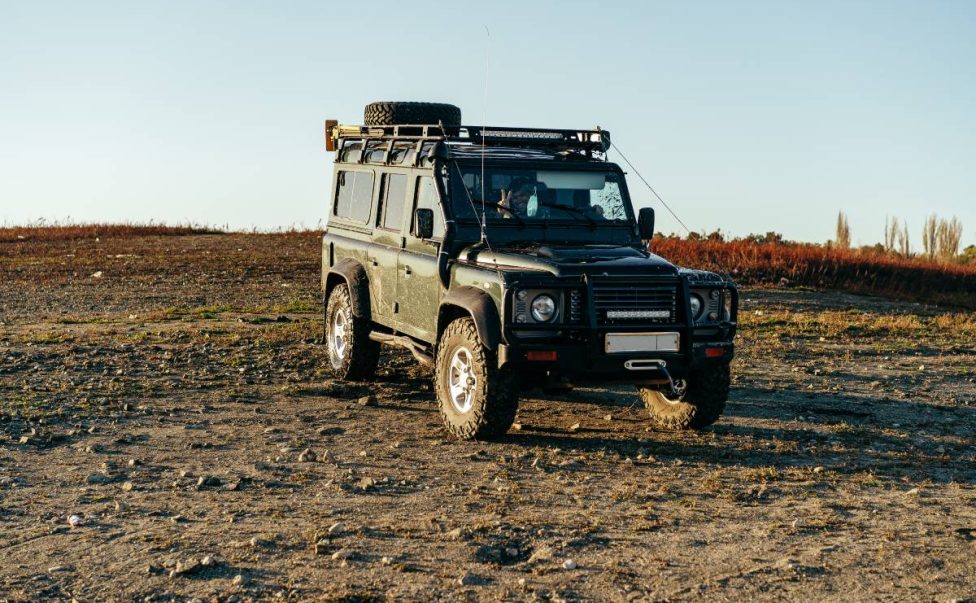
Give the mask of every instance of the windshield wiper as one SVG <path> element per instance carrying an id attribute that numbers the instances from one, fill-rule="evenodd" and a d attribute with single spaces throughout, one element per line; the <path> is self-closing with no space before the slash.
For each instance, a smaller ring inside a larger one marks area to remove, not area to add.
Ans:
<path id="1" fill-rule="evenodd" d="M 497 202 L 485 201 L 481 203 L 486 207 L 490 207 L 497 208 L 503 210 L 507 213 L 512 217 L 518 221 L 520 228 L 524 228 L 526 224 L 525 220 L 521 217 L 513 210 Z"/>
<path id="2" fill-rule="evenodd" d="M 551 203 L 543 202 L 538 202 L 538 206 L 552 208 L 561 210 L 578 215 L 586 219 L 588 223 L 588 225 L 595 228 L 597 223 L 594 219 L 581 210 L 575 207 Z"/>

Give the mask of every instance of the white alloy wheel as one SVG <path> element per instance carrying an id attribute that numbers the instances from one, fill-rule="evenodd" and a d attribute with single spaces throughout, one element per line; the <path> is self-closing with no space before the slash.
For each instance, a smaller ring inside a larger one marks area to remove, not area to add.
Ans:
<path id="1" fill-rule="evenodd" d="M 330 343 L 337 359 L 342 360 L 345 356 L 347 345 L 347 338 L 348 323 L 345 310 L 340 308 L 335 313 L 332 326 L 332 331 L 330 339 Z"/>
<path id="2" fill-rule="evenodd" d="M 449 364 L 449 387 L 452 403 L 457 412 L 463 414 L 471 410 L 477 383 L 477 379 L 472 369 L 472 359 L 470 351 L 462 346 L 456 349 Z"/>

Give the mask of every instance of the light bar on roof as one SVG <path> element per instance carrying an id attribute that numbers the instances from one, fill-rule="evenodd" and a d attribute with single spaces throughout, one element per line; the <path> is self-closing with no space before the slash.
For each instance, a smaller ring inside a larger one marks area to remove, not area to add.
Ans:
<path id="1" fill-rule="evenodd" d="M 482 130 L 481 135 L 485 137 L 513 138 L 530 139 L 563 140 L 563 134 L 556 132 L 530 132 L 520 131 L 498 130 Z"/>

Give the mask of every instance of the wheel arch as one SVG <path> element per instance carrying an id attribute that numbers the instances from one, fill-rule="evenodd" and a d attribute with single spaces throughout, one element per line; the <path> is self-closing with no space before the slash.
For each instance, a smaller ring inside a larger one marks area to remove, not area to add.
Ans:
<path id="1" fill-rule="evenodd" d="M 323 295 L 323 304 L 327 303 L 329 296 L 338 284 L 346 284 L 349 290 L 354 316 L 359 317 L 370 318 L 369 280 L 364 267 L 354 259 L 345 258 L 335 264 L 329 271 L 326 278 L 325 289 Z"/>
<path id="2" fill-rule="evenodd" d="M 490 296 L 482 290 L 469 286 L 463 286 L 451 290 L 443 297 L 438 310 L 437 331 L 437 339 L 438 343 L 444 330 L 450 322 L 462 317 L 470 317 L 474 322 L 481 343 L 490 350 L 495 351 L 501 341 L 501 333 L 500 316 L 496 305 Z"/>

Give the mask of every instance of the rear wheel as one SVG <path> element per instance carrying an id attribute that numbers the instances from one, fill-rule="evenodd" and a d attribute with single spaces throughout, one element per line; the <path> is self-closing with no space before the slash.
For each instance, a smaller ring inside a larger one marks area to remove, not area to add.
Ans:
<path id="1" fill-rule="evenodd" d="M 488 439 L 500 436 L 506 433 L 514 421 L 518 406 L 518 378 L 509 369 L 498 369 L 495 355 L 481 344 L 472 318 L 460 318 L 449 324 L 442 334 L 438 348 L 435 366 L 435 387 L 441 415 L 447 430 L 454 437 L 461 440 Z"/>
<path id="2" fill-rule="evenodd" d="M 714 423 L 724 411 L 730 388 L 730 370 L 728 365 L 718 365 L 704 368 L 685 379 L 674 380 L 678 396 L 672 396 L 658 390 L 649 388 L 638 388 L 642 399 L 651 417 L 659 425 L 671 430 L 694 429 L 701 429 Z"/>
<path id="3" fill-rule="evenodd" d="M 360 380 L 374 373 L 377 368 L 380 350 L 380 343 L 369 339 L 370 321 L 362 317 L 357 317 L 353 314 L 350 293 L 345 283 L 335 287 L 329 296 L 325 310 L 325 342 L 327 346 L 331 370 L 337 378 L 348 380 Z"/>

